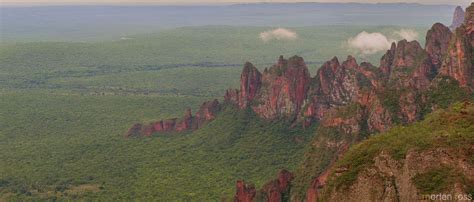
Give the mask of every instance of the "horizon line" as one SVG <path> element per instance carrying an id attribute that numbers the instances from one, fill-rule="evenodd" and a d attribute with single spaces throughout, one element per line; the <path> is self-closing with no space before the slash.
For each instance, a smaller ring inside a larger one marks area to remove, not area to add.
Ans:
<path id="1" fill-rule="evenodd" d="M 401 4 L 414 5 L 437 6 L 461 6 L 457 4 L 443 4 L 435 3 L 431 4 L 429 3 L 407 2 L 387 2 L 389 3 L 381 2 L 320 2 L 322 1 L 306 2 L 303 1 L 299 2 L 261 2 L 232 2 L 224 3 L 220 2 L 210 3 L 179 3 L 175 4 L 171 3 L 155 3 L 151 2 L 131 3 L 95 3 L 91 2 L 83 3 L 22 3 L 4 2 L 0 3 L 0 7 L 35 7 L 72 6 L 184 6 L 182 7 L 191 6 L 224 6 L 247 5 L 275 4 L 358 4 L 365 5 L 363 4 L 378 5 L 382 4 L 385 5 L 390 5 Z"/>

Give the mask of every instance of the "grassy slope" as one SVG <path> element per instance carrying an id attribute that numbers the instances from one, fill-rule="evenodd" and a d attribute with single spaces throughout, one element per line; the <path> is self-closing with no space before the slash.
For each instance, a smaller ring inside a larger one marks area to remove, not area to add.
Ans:
<path id="1" fill-rule="evenodd" d="M 358 173 L 368 166 L 372 165 L 374 157 L 383 150 L 389 152 L 395 159 L 399 160 L 403 159 L 409 150 L 421 151 L 440 147 L 455 148 L 461 149 L 467 151 L 474 145 L 474 106 L 471 104 L 464 108 L 462 103 L 456 103 L 448 110 L 441 110 L 429 115 L 426 119 L 409 126 L 402 126 L 396 127 L 385 133 L 374 136 L 363 142 L 352 147 L 337 164 L 336 167 L 344 166 L 351 167 L 350 171 L 344 173 L 338 177 L 333 176 L 325 190 L 331 190 L 335 187 L 339 189 L 349 186 L 356 180 Z M 421 190 L 433 191 L 439 190 L 438 188 L 445 185 L 444 180 L 450 180 L 446 178 L 434 185 L 432 176 L 416 176 L 415 183 Z M 428 173 L 430 175 L 449 176 L 444 169 L 433 171 L 436 174 Z M 468 160 L 474 164 L 474 158 Z M 432 180 L 425 180 L 429 178 Z"/>

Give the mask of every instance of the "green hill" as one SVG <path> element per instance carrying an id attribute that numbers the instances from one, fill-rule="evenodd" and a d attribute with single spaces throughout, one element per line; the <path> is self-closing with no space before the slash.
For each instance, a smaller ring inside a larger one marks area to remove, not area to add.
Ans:
<path id="1" fill-rule="evenodd" d="M 390 180 L 399 192 L 400 197 L 417 197 L 405 190 L 411 185 L 415 187 L 414 193 L 423 194 L 453 193 L 474 195 L 474 177 L 464 170 L 474 165 L 474 154 L 472 148 L 474 144 L 474 104 L 467 102 L 454 104 L 447 110 L 440 110 L 431 114 L 424 120 L 408 126 L 402 126 L 396 127 L 385 133 L 376 135 L 352 147 L 335 165 L 331 170 L 331 174 L 327 185 L 323 190 L 323 198 L 330 201 L 336 198 L 340 200 L 348 199 L 358 192 L 357 184 L 362 181 L 366 182 L 368 190 L 377 193 L 378 185 L 383 190 L 391 185 L 381 185 L 379 181 Z M 390 164 L 391 168 L 383 171 L 380 158 L 386 159 L 389 163 L 392 158 L 394 163 Z M 388 179 L 387 170 L 393 173 L 393 179 Z M 367 175 L 371 169 L 375 169 L 374 173 Z M 375 197 L 376 193 L 371 196 L 363 196 L 368 198 Z"/>

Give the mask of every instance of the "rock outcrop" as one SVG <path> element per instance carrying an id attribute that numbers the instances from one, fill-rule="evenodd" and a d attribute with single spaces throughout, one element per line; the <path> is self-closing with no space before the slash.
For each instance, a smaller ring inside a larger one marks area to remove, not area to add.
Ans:
<path id="1" fill-rule="evenodd" d="M 472 200 L 472 190 L 474 182 L 474 163 L 468 159 L 472 157 L 474 149 L 472 142 L 472 136 L 473 128 L 465 128 L 465 126 L 474 123 L 474 106 L 471 102 L 458 103 L 450 109 L 438 112 L 428 119 L 415 126 L 410 126 L 398 131 L 394 131 L 391 135 L 393 139 L 408 141 L 415 139 L 406 136 L 416 135 L 418 141 L 426 142 L 425 146 L 419 147 L 419 143 L 413 143 L 407 142 L 402 145 L 393 144 L 390 139 L 374 139 L 348 152 L 339 164 L 329 169 L 325 174 L 320 176 L 328 187 L 319 186 L 319 192 L 308 192 L 309 201 L 316 201 L 318 197 L 324 201 L 422 201 L 441 201 L 441 199 L 429 198 L 441 194 L 451 197 L 450 201 L 462 201 L 460 197 L 466 200 Z M 467 139 L 446 138 L 455 134 Z M 403 146 L 405 151 L 400 154 L 399 148 L 393 145 Z M 444 138 L 432 133 L 445 134 Z M 413 133 L 409 133 L 405 131 L 418 131 Z"/>
<path id="2" fill-rule="evenodd" d="M 462 7 L 461 6 L 457 6 L 455 9 L 453 16 L 453 18 L 451 26 L 449 28 L 452 30 L 454 30 L 462 25 L 464 21 L 465 15 L 465 13 Z"/>
<path id="3" fill-rule="evenodd" d="M 431 60 L 431 62 L 435 67 L 436 71 L 440 68 L 442 61 L 442 56 L 446 55 L 447 51 L 448 51 L 449 41 L 450 41 L 452 36 L 452 32 L 449 29 L 449 28 L 440 23 L 435 23 L 432 27 L 428 32 L 426 36 L 425 49 L 429 56 Z"/>
<path id="4" fill-rule="evenodd" d="M 286 170 L 282 170 L 279 174 L 277 179 L 271 181 L 265 184 L 260 191 L 259 201 L 263 201 L 274 202 L 288 201 L 290 192 L 290 184 L 294 177 L 292 173 Z"/>
<path id="5" fill-rule="evenodd" d="M 217 114 L 220 110 L 221 106 L 217 99 L 212 101 L 204 102 L 201 106 L 198 112 L 193 116 L 190 109 L 186 109 L 184 116 L 180 119 L 175 118 L 162 120 L 152 123 L 145 125 L 139 123 L 135 124 L 129 129 L 125 135 L 127 137 L 139 137 L 143 136 L 150 137 L 155 133 L 162 134 L 168 134 L 177 133 L 195 130 L 203 127 L 206 123 L 215 119 Z"/>
<path id="6" fill-rule="evenodd" d="M 467 94 L 473 90 L 472 83 L 474 78 L 473 71 L 473 36 L 474 8 L 472 4 L 467 10 L 465 21 L 453 34 L 445 25 L 437 23 L 427 32 L 425 49 L 421 48 L 417 42 L 400 41 L 396 44 L 392 44 L 391 49 L 382 57 L 379 69 L 383 74 L 381 83 L 385 83 L 385 87 L 375 87 L 377 94 L 372 99 L 367 118 L 367 128 L 373 128 L 379 126 L 378 131 L 385 131 L 391 128 L 393 120 L 405 124 L 412 123 L 422 118 L 423 112 L 427 107 L 431 107 L 427 101 L 426 95 L 436 85 L 435 78 L 449 77 L 457 81 Z M 427 169 L 413 166 L 406 170 L 394 162 L 386 162 L 386 167 L 390 166 L 392 170 L 388 171 L 384 174 L 376 170 L 385 170 L 379 167 L 367 169 L 367 173 L 361 175 L 357 182 L 349 190 L 353 195 L 343 192 L 339 192 L 324 200 L 333 201 L 392 201 L 396 200 L 407 201 L 416 199 L 417 195 L 416 190 L 409 180 L 401 178 L 415 175 L 416 173 Z M 329 170 L 325 170 L 312 180 L 306 194 L 307 201 L 316 201 L 320 196 L 320 191 L 326 184 Z M 404 160 L 420 166 L 421 158 L 431 158 L 429 154 L 421 155 L 413 152 L 408 154 L 407 158 L 415 155 L 420 157 L 416 160 Z M 348 168 L 340 167 L 331 170 L 337 176 L 347 172 Z M 350 127 L 351 130 L 341 130 L 339 134 L 344 134 L 350 131 L 357 131 L 357 127 Z M 344 125 L 351 122 L 344 121 L 333 122 L 332 126 L 339 124 Z M 422 164 L 435 166 L 440 163 L 427 162 Z M 365 176 L 373 176 L 377 179 L 366 179 Z M 377 130 L 369 129 L 368 133 L 372 133 Z M 376 180 L 389 179 L 388 181 L 378 181 Z M 458 168 L 466 168 L 465 164 Z M 353 121 L 350 125 L 356 126 Z M 442 156 L 442 152 L 436 155 Z M 382 174 L 384 177 L 379 178 Z"/>
<path id="7" fill-rule="evenodd" d="M 461 161 L 452 155 L 468 155 L 459 151 L 444 149 L 437 149 L 420 153 L 413 151 L 409 152 L 404 160 L 404 165 L 386 153 L 382 153 L 374 159 L 374 165 L 362 171 L 354 184 L 346 191 L 333 193 L 328 197 L 328 201 L 413 201 L 422 200 L 423 194 L 439 194 L 437 193 L 420 193 L 413 181 L 413 177 L 426 172 L 441 169 L 447 166 L 452 167 L 456 170 L 463 169 L 462 173 L 471 174 L 465 177 L 472 183 L 474 179 L 473 173 L 474 167 L 467 163 Z M 452 196 L 457 196 L 461 194 L 467 194 L 466 190 L 462 187 L 461 182 L 454 182 L 454 186 L 444 190 L 444 194 L 452 194 Z M 339 171 L 338 176 L 349 171 L 349 168 L 344 171 Z"/>
<path id="8" fill-rule="evenodd" d="M 334 108 L 352 103 L 360 103 L 367 106 L 371 100 L 371 92 L 380 86 L 379 80 L 380 72 L 369 63 L 364 63 L 360 67 L 353 56 L 349 56 L 341 65 L 336 57 L 322 65 L 312 82 L 313 84 L 310 88 L 307 103 L 301 118 L 305 120 L 305 125 L 315 121 L 321 120 L 327 112 Z"/>
<path id="9" fill-rule="evenodd" d="M 253 104 L 251 107 L 256 114 L 262 118 L 272 120 L 279 118 L 285 118 L 289 120 L 294 120 L 299 113 L 306 98 L 308 87 L 309 87 L 310 77 L 308 70 L 303 58 L 295 56 L 286 60 L 281 55 L 277 63 L 268 69 L 265 69 L 262 75 L 262 81 L 261 86 L 258 90 L 257 94 L 253 97 Z M 245 83 L 245 80 L 240 81 Z M 241 92 L 243 85 L 241 85 Z"/>
<path id="10" fill-rule="evenodd" d="M 236 193 L 234 197 L 234 202 L 252 202 L 256 196 L 256 190 L 254 186 L 246 184 L 244 181 L 240 180 L 236 182 Z"/>
<path id="11" fill-rule="evenodd" d="M 370 133 L 385 131 L 396 123 L 407 124 L 420 119 L 427 107 L 425 93 L 432 85 L 432 81 L 436 77 L 448 76 L 459 82 L 461 86 L 469 90 L 474 89 L 472 55 L 474 40 L 474 32 L 472 8 L 467 9 L 465 23 L 455 30 L 454 34 L 445 26 L 439 23 L 434 24 L 427 34 L 425 49 L 416 41 L 408 41 L 404 40 L 392 44 L 390 49 L 382 57 L 378 68 L 369 63 L 363 63 L 359 65 L 354 57 L 348 56 L 346 60 L 341 62 L 335 57 L 321 66 L 315 77 L 311 78 L 303 58 L 296 56 L 286 59 L 281 56 L 275 64 L 261 72 L 252 64 L 248 62 L 244 65 L 240 81 L 240 89 L 230 89 L 225 92 L 224 103 L 234 105 L 241 109 L 251 108 L 260 118 L 268 120 L 286 120 L 295 126 L 300 125 L 307 127 L 316 122 L 321 120 L 333 109 L 355 103 L 361 106 L 361 114 L 364 118 L 359 123 L 361 128 Z M 219 102 L 215 100 L 204 104 L 194 117 L 188 109 L 183 118 L 162 120 L 152 124 L 132 127 L 126 136 L 136 136 L 140 133 L 144 136 L 150 136 L 154 133 L 164 133 L 190 131 L 200 128 L 206 123 L 214 119 L 220 108 Z"/>
<path id="12" fill-rule="evenodd" d="M 452 38 L 449 43 L 447 54 L 442 64 L 440 71 L 440 75 L 447 76 L 451 77 L 458 81 L 461 86 L 466 88 L 470 90 L 474 90 L 474 80 L 473 82 L 474 66 L 473 50 L 474 42 L 474 6 L 472 5 L 466 10 L 465 23 L 456 29 Z"/>
<path id="13" fill-rule="evenodd" d="M 259 89 L 261 88 L 262 82 L 262 75 L 254 65 L 248 62 L 244 66 L 241 76 L 240 83 L 240 90 L 235 89 L 231 89 L 227 90 L 226 95 L 225 93 L 224 99 L 226 102 L 233 103 L 237 105 L 242 109 L 247 108 L 255 98 Z"/>
<path id="14" fill-rule="evenodd" d="M 251 107 L 256 114 L 262 118 L 269 120 L 273 120 L 279 118 L 285 118 L 289 120 L 293 120 L 297 118 L 306 99 L 310 81 L 310 77 L 308 69 L 302 57 L 295 56 L 285 60 L 281 55 L 277 63 L 270 68 L 266 68 L 262 75 L 251 63 L 246 63 L 242 72 L 240 90 L 232 89 L 228 89 L 224 98 L 227 103 L 231 103 L 237 105 L 241 108 Z"/>
<path id="15" fill-rule="evenodd" d="M 278 175 L 278 178 L 270 181 L 265 184 L 260 190 L 256 191 L 255 186 L 246 184 L 241 180 L 237 181 L 236 186 L 236 193 L 234 197 L 234 202 L 243 202 L 260 201 L 275 202 L 288 201 L 290 192 L 290 183 L 294 178 L 293 173 L 286 170 L 281 170 Z"/>
<path id="16" fill-rule="evenodd" d="M 439 23 L 434 24 L 426 36 L 426 44 L 424 48 L 416 41 L 401 40 L 397 43 L 393 43 L 380 60 L 380 66 L 376 67 L 369 63 L 358 63 L 354 57 L 348 56 L 346 60 L 341 62 L 336 56 L 322 65 L 315 76 L 311 77 L 303 58 L 296 56 L 286 59 L 281 56 L 275 64 L 261 72 L 252 63 L 246 62 L 241 75 L 240 89 L 228 89 L 224 97 L 224 105 L 234 106 L 243 110 L 253 110 L 257 116 L 268 121 L 281 120 L 291 123 L 292 127 L 300 126 L 306 128 L 318 122 L 317 135 L 311 144 L 312 149 L 306 156 L 303 163 L 306 169 L 311 169 L 308 176 L 298 176 L 299 172 L 294 175 L 287 171 L 280 172 L 278 179 L 270 181 L 258 191 L 254 186 L 246 184 L 242 181 L 237 181 L 235 201 L 281 201 L 292 199 L 314 201 L 320 197 L 320 190 L 324 188 L 329 174 L 327 168 L 333 165 L 348 149 L 351 145 L 360 141 L 372 134 L 386 131 L 398 124 L 405 125 L 421 120 L 431 110 L 435 108 L 430 93 L 439 86 L 437 81 L 449 77 L 466 95 L 474 92 L 474 3 L 466 11 L 464 22 L 452 32 L 449 28 Z M 214 100 L 203 104 L 194 116 L 189 109 L 181 119 L 168 119 L 145 125 L 136 123 L 127 132 L 126 137 L 152 136 L 155 132 L 165 134 L 197 130 L 216 118 L 222 107 L 218 101 Z M 395 179 L 393 173 L 401 176 L 416 174 L 391 161 L 381 154 L 377 165 L 371 170 L 366 170 L 369 176 L 378 169 L 390 170 L 380 175 L 395 180 L 395 184 L 384 179 L 379 182 L 385 186 L 380 189 L 375 189 L 377 199 L 391 199 L 404 190 L 395 190 L 399 183 L 407 183 L 401 179 Z M 355 193 L 372 194 L 364 192 L 365 188 L 369 189 L 372 184 L 364 184 L 374 179 L 361 179 Z M 294 181 L 305 183 L 305 187 L 294 193 L 292 184 Z M 338 167 L 336 173 L 344 173 L 351 168 Z M 411 185 L 404 185 L 409 196 Z M 441 95 L 452 89 L 442 89 Z M 359 197 L 361 201 L 375 199 Z M 387 162 L 386 167 L 378 167 Z M 420 162 L 431 163 L 422 159 Z M 317 164 L 318 168 L 311 168 Z"/>
<path id="17" fill-rule="evenodd" d="M 396 46 L 394 58 L 390 66 L 389 81 L 388 79 L 389 84 L 388 85 L 397 89 L 398 90 L 405 88 L 425 89 L 429 86 L 430 80 L 435 76 L 435 72 L 427 52 L 423 49 L 417 41 L 413 41 L 409 42 L 404 40 L 398 42 Z"/>

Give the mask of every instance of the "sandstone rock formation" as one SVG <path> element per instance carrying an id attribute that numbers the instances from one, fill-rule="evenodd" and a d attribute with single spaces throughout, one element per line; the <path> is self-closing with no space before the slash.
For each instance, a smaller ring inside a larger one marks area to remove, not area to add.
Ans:
<path id="1" fill-rule="evenodd" d="M 440 71 L 440 75 L 448 76 L 453 78 L 458 81 L 461 86 L 466 88 L 470 90 L 474 90 L 474 85 L 472 77 L 474 73 L 474 60 L 473 56 L 474 36 L 474 7 L 472 4 L 467 10 L 464 24 L 459 27 L 454 31 L 454 35 L 449 43 L 448 50 L 446 57 L 442 64 Z"/>
<path id="2" fill-rule="evenodd" d="M 320 168 L 311 170 L 310 176 L 298 176 L 286 171 L 280 172 L 279 178 L 266 184 L 259 191 L 253 186 L 237 181 L 235 201 L 279 201 L 288 200 L 289 194 L 293 194 L 290 199 L 297 201 L 303 200 L 314 201 L 320 196 L 319 191 L 325 186 L 328 175 L 327 169 L 354 143 L 361 141 L 369 135 L 386 131 L 398 124 L 406 125 L 421 120 L 434 106 L 429 97 L 430 91 L 437 88 L 437 80 L 449 77 L 458 84 L 466 95 L 474 91 L 474 3 L 466 11 L 464 22 L 452 32 L 445 26 L 439 23 L 434 24 L 426 36 L 426 44 L 424 48 L 416 41 L 403 40 L 393 44 L 381 58 L 379 67 L 364 62 L 359 64 L 354 57 L 348 56 L 346 60 L 341 62 L 336 56 L 323 64 L 312 78 L 302 57 L 294 56 L 286 60 L 282 55 L 275 64 L 261 72 L 252 63 L 246 62 L 241 75 L 240 89 L 228 89 L 224 97 L 224 105 L 232 105 L 243 110 L 253 110 L 257 116 L 268 121 L 285 120 L 295 126 L 307 127 L 315 123 L 319 123 L 317 135 L 311 144 L 314 149 L 303 162 L 308 167 L 315 166 L 314 158 L 318 158 Z M 162 120 L 148 125 L 136 124 L 131 127 L 125 136 L 129 137 L 150 136 L 155 133 L 170 133 L 197 130 L 216 118 L 222 107 L 218 101 L 214 100 L 203 104 L 198 112 L 193 116 L 190 110 L 186 111 L 183 118 Z M 387 171 L 380 174 L 395 181 L 395 186 L 392 181 L 372 179 L 360 179 L 361 184 L 355 187 L 353 193 L 370 195 L 367 190 L 371 180 L 379 181 L 382 188 L 374 189 L 377 199 L 393 199 L 394 194 L 402 192 L 411 195 L 411 185 L 404 186 L 404 190 L 394 190 L 397 183 L 409 183 L 402 177 L 416 172 L 395 163 L 382 154 L 376 160 L 375 168 L 365 171 L 371 175 L 378 169 Z M 305 189 L 306 193 L 299 196 L 291 190 L 293 181 L 303 177 L 308 177 Z M 351 168 L 337 168 L 336 172 L 344 173 Z M 418 165 L 407 156 L 407 161 L 413 163 L 412 167 L 416 170 Z M 376 199 L 352 196 L 363 201 Z M 429 160 L 417 158 L 421 162 L 431 164 Z M 443 152 L 433 151 L 442 157 Z"/>
<path id="3" fill-rule="evenodd" d="M 318 197 L 324 201 L 432 201 L 441 201 L 441 199 L 427 198 L 434 195 L 442 194 L 450 196 L 452 201 L 471 200 L 466 197 L 472 198 L 472 190 L 474 182 L 474 163 L 468 159 L 473 156 L 474 146 L 467 137 L 471 135 L 474 129 L 464 129 L 463 124 L 472 124 L 474 116 L 474 107 L 470 101 L 458 104 L 447 111 L 443 111 L 433 117 L 420 123 L 424 129 L 432 132 L 422 132 L 418 135 L 428 136 L 427 140 L 435 137 L 435 142 L 428 142 L 433 145 L 422 148 L 418 147 L 413 144 L 401 155 L 397 155 L 379 140 L 375 140 L 375 144 L 382 144 L 371 154 L 366 154 L 361 151 L 368 151 L 367 147 L 374 149 L 372 144 L 350 152 L 348 157 L 356 159 L 362 155 L 372 155 L 364 162 L 360 160 L 350 160 L 348 164 L 343 163 L 331 168 L 314 182 L 324 181 L 328 187 L 322 190 L 324 183 L 319 188 L 319 192 L 308 192 L 308 201 L 316 201 Z M 462 140 L 451 146 L 448 142 L 454 140 L 447 138 L 442 138 L 426 133 L 441 132 L 446 134 L 466 136 L 466 140 Z M 397 137 L 402 139 L 406 136 L 413 135 L 400 132 Z M 418 130 L 419 125 L 410 128 Z M 351 179 L 346 178 L 351 175 Z"/>
<path id="4" fill-rule="evenodd" d="M 236 193 L 234 197 L 234 202 L 252 202 L 254 199 L 256 195 L 256 190 L 254 186 L 252 185 L 245 184 L 245 182 L 240 180 L 236 182 Z"/>
<path id="5" fill-rule="evenodd" d="M 231 89 L 227 91 L 225 98 L 226 102 L 235 104 L 242 108 L 250 107 L 262 118 L 271 120 L 284 117 L 290 119 L 295 119 L 299 113 L 306 97 L 310 79 L 309 73 L 303 58 L 295 56 L 287 60 L 280 56 L 278 62 L 268 69 L 265 69 L 262 75 L 252 64 L 247 63 L 244 67 L 241 77 L 241 81 L 240 90 Z M 248 103 L 252 103 L 251 107 Z"/>
<path id="6" fill-rule="evenodd" d="M 282 170 L 279 174 L 277 179 L 271 181 L 265 184 L 260 191 L 261 196 L 260 196 L 259 200 L 263 201 L 274 202 L 288 201 L 289 198 L 290 184 L 293 179 L 294 178 L 292 173 L 286 170 Z"/>
<path id="7" fill-rule="evenodd" d="M 201 106 L 198 112 L 193 116 L 190 109 L 186 109 L 184 116 L 180 119 L 175 118 L 162 120 L 152 123 L 145 125 L 139 123 L 135 124 L 129 129 L 125 135 L 127 137 L 138 137 L 145 136 L 149 137 L 156 133 L 166 133 L 164 134 L 176 133 L 195 130 L 200 128 L 206 123 L 215 119 L 217 114 L 220 110 L 221 106 L 217 99 L 212 101 L 204 102 Z"/>
<path id="8" fill-rule="evenodd" d="M 446 55 L 448 49 L 449 41 L 450 41 L 452 36 L 452 32 L 449 29 L 449 28 L 440 23 L 435 23 L 432 27 L 428 32 L 426 36 L 425 49 L 430 57 L 431 61 L 437 71 L 440 67 L 442 62 L 442 56 Z"/>
<path id="9" fill-rule="evenodd" d="M 281 170 L 278 175 L 278 178 L 270 181 L 263 186 L 262 189 L 257 191 L 253 185 L 246 184 L 241 180 L 237 181 L 236 186 L 236 193 L 234 197 L 234 202 L 243 202 L 260 201 L 275 202 L 288 201 L 289 197 L 290 185 L 291 182 L 294 178 L 292 173 L 286 170 Z"/>
<path id="10" fill-rule="evenodd" d="M 461 6 L 457 6 L 455 9 L 453 16 L 453 18 L 451 26 L 449 28 L 452 30 L 454 30 L 462 25 L 464 21 L 465 13 L 462 7 Z"/>
<path id="11" fill-rule="evenodd" d="M 254 65 L 248 62 L 244 65 L 240 82 L 240 89 L 230 89 L 226 91 L 223 102 L 236 106 L 241 109 L 251 108 L 260 118 L 270 120 L 283 119 L 298 125 L 305 127 L 323 119 L 327 113 L 333 109 L 353 103 L 359 104 L 362 108 L 361 113 L 364 117 L 359 124 L 366 125 L 365 130 L 370 133 L 385 131 L 393 125 L 399 123 L 406 124 L 411 123 L 422 118 L 426 100 L 423 92 L 427 91 L 435 77 L 448 76 L 459 82 L 461 86 L 471 90 L 474 85 L 472 80 L 473 68 L 472 59 L 473 29 L 472 11 L 468 7 L 466 22 L 457 29 L 454 34 L 444 25 L 437 23 L 427 32 L 425 49 L 417 42 L 404 40 L 392 44 L 391 48 L 382 57 L 378 68 L 369 63 L 358 64 L 355 58 L 351 56 L 341 63 L 337 56 L 323 64 L 312 79 L 303 58 L 295 56 L 285 60 L 282 55 L 275 64 L 261 73 Z M 137 136 L 140 130 L 145 137 L 155 133 L 179 132 L 195 130 L 203 126 L 207 122 L 214 119 L 220 108 L 217 100 L 203 105 L 194 117 L 188 109 L 182 119 L 168 119 L 144 126 L 139 130 L 137 125 L 131 128 L 127 136 Z"/>
<path id="12" fill-rule="evenodd" d="M 468 179 L 472 181 L 474 177 L 472 174 L 474 167 L 470 164 L 460 161 L 455 155 L 464 155 L 465 158 L 468 154 L 461 151 L 442 149 L 427 151 L 420 153 L 413 151 L 409 152 L 405 158 L 403 165 L 398 161 L 393 159 L 388 153 L 380 153 L 374 160 L 372 167 L 365 169 L 359 176 L 354 184 L 347 191 L 333 193 L 327 201 L 413 201 L 420 200 L 421 196 L 412 180 L 413 176 L 430 170 L 437 169 L 447 166 L 455 167 L 455 169 L 461 169 L 465 173 L 469 174 Z M 463 194 L 467 193 L 460 187 L 453 187 L 443 193 L 451 194 L 452 193 Z M 340 175 L 348 170 L 343 171 L 338 171 Z"/>
<path id="13" fill-rule="evenodd" d="M 442 24 L 436 23 L 428 32 L 426 38 L 426 45 L 423 51 L 416 42 L 402 41 L 393 45 L 381 59 L 380 70 L 387 79 L 385 88 L 378 88 L 377 92 L 380 98 L 373 101 L 370 111 L 378 111 L 379 118 L 373 119 L 369 111 L 368 121 L 369 129 L 371 123 L 385 120 L 376 125 L 385 125 L 378 131 L 384 131 L 389 129 L 394 118 L 402 119 L 402 123 L 411 123 L 420 119 L 424 105 L 429 105 L 424 96 L 426 91 L 434 85 L 433 81 L 435 77 L 447 76 L 455 80 L 466 90 L 466 94 L 472 92 L 473 72 L 473 26 L 474 6 L 472 5 L 467 10 L 465 22 L 456 29 L 454 34 Z M 407 172 L 418 172 L 424 169 L 413 165 L 419 163 L 421 158 L 430 158 L 428 154 L 416 154 L 419 158 L 416 160 L 405 160 L 413 163 L 410 169 L 401 168 L 398 164 L 391 162 L 384 164 L 391 169 L 384 174 L 376 170 L 388 170 L 378 167 L 365 170 L 372 173 L 362 174 L 357 183 L 352 186 L 350 193 L 344 192 L 339 192 L 325 200 L 334 201 L 390 201 L 394 200 L 409 201 L 417 196 L 416 190 L 405 177 L 415 175 Z M 312 182 L 306 194 L 306 200 L 315 202 L 319 197 L 318 193 L 325 185 L 329 171 L 327 170 L 318 175 Z M 383 91 L 388 92 L 397 92 L 399 99 L 387 104 L 398 105 L 399 109 L 395 111 L 386 110 L 388 106 L 382 106 L 379 102 L 386 102 Z M 367 179 L 363 176 L 378 176 L 388 174 L 384 177 L 375 179 Z M 377 179 L 395 179 L 395 181 L 378 182 Z M 440 163 L 427 162 L 421 164 L 435 166 Z M 333 169 L 335 173 L 345 172 L 343 168 Z M 415 153 L 409 153 L 406 158 L 416 155 Z M 389 89 L 395 87 L 395 91 Z M 466 168 L 464 164 L 459 166 Z"/>
<path id="14" fill-rule="evenodd" d="M 227 102 L 233 103 L 237 105 L 242 109 L 244 109 L 248 107 L 254 99 L 256 97 L 257 93 L 260 88 L 262 84 L 262 75 L 254 65 L 248 62 L 244 66 L 243 70 L 241 75 L 240 90 L 234 89 L 228 89 L 223 99 Z"/>

